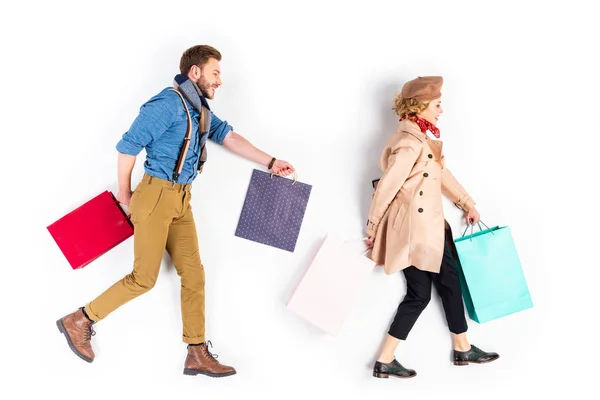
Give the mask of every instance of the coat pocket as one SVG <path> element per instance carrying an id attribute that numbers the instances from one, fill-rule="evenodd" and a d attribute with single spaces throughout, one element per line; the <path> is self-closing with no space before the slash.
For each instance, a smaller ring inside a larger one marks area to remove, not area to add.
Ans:
<path id="1" fill-rule="evenodd" d="M 405 203 L 401 203 L 395 218 L 394 217 L 393 227 L 396 231 L 400 231 L 404 221 L 406 215 L 407 209 L 407 204 Z"/>

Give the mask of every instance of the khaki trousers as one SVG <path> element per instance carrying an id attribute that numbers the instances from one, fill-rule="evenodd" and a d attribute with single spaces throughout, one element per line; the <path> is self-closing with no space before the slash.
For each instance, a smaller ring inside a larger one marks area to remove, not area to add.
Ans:
<path id="1" fill-rule="evenodd" d="M 132 195 L 130 206 L 131 219 L 134 225 L 134 270 L 84 307 L 91 320 L 99 321 L 127 302 L 149 291 L 155 285 L 165 249 L 167 250 L 181 279 L 181 306 L 183 325 L 183 342 L 190 344 L 197 344 L 205 341 L 205 273 L 200 258 L 196 228 L 190 204 L 191 194 L 191 185 L 173 184 L 169 182 L 146 174 Z"/>

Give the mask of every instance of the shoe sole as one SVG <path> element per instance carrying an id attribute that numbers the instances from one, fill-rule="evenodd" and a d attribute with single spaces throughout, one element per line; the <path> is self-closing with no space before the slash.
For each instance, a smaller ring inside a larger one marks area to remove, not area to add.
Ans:
<path id="1" fill-rule="evenodd" d="M 380 373 L 373 372 L 373 376 L 376 378 L 388 379 L 390 376 L 393 377 L 401 379 L 408 379 L 416 377 L 417 376 L 416 372 L 414 375 L 406 376 L 401 376 L 392 374 L 388 374 Z"/>
<path id="2" fill-rule="evenodd" d="M 56 321 L 56 322 L 59 332 L 63 334 L 66 338 L 69 346 L 72 351 L 80 358 L 89 363 L 93 363 L 93 359 L 89 359 L 91 358 L 85 356 L 77 350 L 68 334 L 66 329 L 63 324 L 61 319 L 60 319 Z"/>
<path id="3" fill-rule="evenodd" d="M 489 360 L 480 362 L 472 361 L 453 361 L 453 364 L 456 366 L 465 366 L 469 364 L 484 364 L 492 362 L 500 358 L 500 356 L 498 356 Z"/>
<path id="4" fill-rule="evenodd" d="M 220 374 L 203 371 L 195 369 L 185 368 L 183 372 L 184 375 L 192 376 L 199 375 L 205 375 L 210 377 L 219 378 L 235 375 L 236 371 L 229 372 Z"/>

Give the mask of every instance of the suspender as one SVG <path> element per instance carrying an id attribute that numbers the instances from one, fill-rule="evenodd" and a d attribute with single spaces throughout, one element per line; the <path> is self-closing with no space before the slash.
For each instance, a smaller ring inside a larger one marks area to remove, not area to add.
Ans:
<path id="1" fill-rule="evenodd" d="M 184 99 L 182 95 L 179 91 L 174 89 L 169 89 L 175 92 L 180 98 L 183 104 L 187 117 L 187 125 L 186 132 L 182 148 L 180 152 L 172 178 L 173 178 L 173 183 L 175 183 L 179 177 L 183 168 L 184 163 L 190 144 L 191 137 L 192 131 L 192 122 L 189 110 L 187 104 Z M 199 129 L 203 129 L 206 116 L 206 112 L 202 111 L 200 117 Z"/>

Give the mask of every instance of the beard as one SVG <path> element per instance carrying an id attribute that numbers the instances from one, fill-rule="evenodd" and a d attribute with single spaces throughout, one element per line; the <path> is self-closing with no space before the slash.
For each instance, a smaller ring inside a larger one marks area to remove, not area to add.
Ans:
<path id="1" fill-rule="evenodd" d="M 212 89 L 212 85 L 201 75 L 199 79 L 196 83 L 200 89 L 201 92 L 203 96 L 207 98 L 212 100 L 214 97 L 214 89 Z"/>

